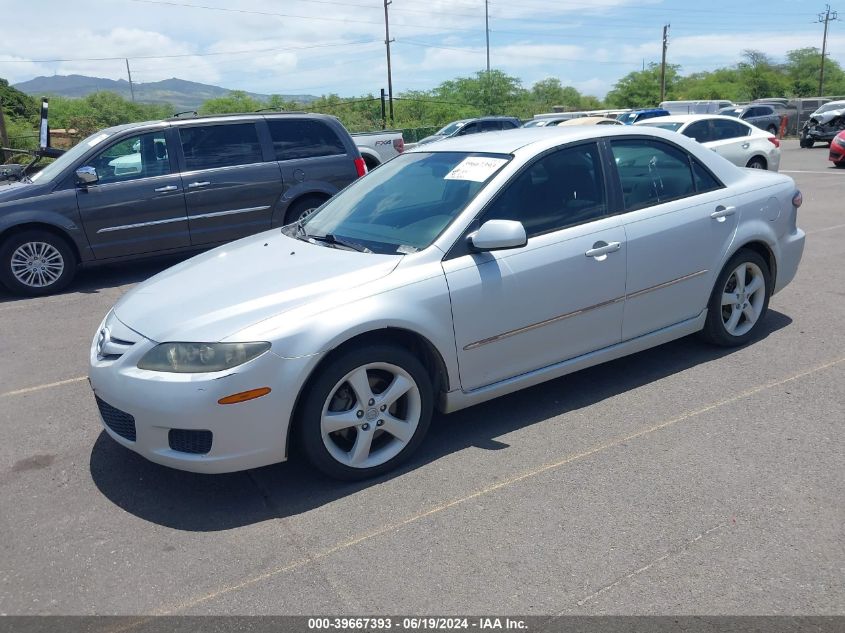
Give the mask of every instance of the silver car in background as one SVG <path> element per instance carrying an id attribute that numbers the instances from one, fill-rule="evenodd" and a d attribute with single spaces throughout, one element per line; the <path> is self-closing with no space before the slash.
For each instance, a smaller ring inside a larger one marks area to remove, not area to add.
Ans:
<path id="1" fill-rule="evenodd" d="M 771 297 L 794 278 L 803 252 L 804 234 L 795 223 L 801 196 L 789 176 L 738 168 L 686 136 L 650 127 L 577 126 L 474 135 L 408 151 L 356 182 L 300 222 L 231 243 L 173 267 L 126 293 L 102 322 L 91 345 L 89 375 L 106 431 L 118 442 L 155 462 L 198 472 L 228 472 L 283 461 L 293 451 L 303 452 L 317 468 L 334 477 L 353 479 L 380 475 L 409 457 L 424 439 L 434 409 L 450 412 L 697 332 L 719 346 L 741 345 L 755 338 Z"/>

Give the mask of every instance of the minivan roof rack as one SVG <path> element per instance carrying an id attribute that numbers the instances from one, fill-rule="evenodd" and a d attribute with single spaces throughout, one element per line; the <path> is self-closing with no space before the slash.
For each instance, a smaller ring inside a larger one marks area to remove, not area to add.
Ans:
<path id="1" fill-rule="evenodd" d="M 188 111 L 184 111 L 178 112 L 173 114 L 171 118 L 179 118 L 183 115 L 187 115 L 189 114 L 195 117 L 199 115 L 198 114 L 197 111 L 191 110 L 186 110 Z"/>

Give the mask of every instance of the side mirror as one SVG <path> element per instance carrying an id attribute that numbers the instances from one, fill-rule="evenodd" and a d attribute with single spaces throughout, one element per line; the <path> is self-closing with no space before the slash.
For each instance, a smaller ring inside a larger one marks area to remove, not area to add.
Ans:
<path id="1" fill-rule="evenodd" d="M 472 248 L 478 251 L 488 251 L 518 248 L 527 245 L 527 235 L 521 222 L 509 220 L 489 220 L 467 238 Z"/>
<path id="2" fill-rule="evenodd" d="M 75 174 L 77 180 L 77 184 L 84 186 L 95 184 L 98 182 L 98 177 L 96 169 L 90 166 L 83 166 L 76 170 Z"/>

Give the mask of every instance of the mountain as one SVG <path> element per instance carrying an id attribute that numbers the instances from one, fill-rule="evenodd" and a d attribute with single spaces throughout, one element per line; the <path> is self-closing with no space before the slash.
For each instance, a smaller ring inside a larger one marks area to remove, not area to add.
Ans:
<path id="1" fill-rule="evenodd" d="M 144 103 L 168 103 L 178 110 L 195 110 L 206 100 L 227 95 L 231 91 L 221 87 L 174 78 L 156 82 L 142 83 L 133 83 L 135 100 Z M 98 91 L 111 91 L 119 94 L 127 99 L 131 98 L 130 83 L 123 79 L 116 80 L 78 75 L 38 76 L 31 80 L 15 84 L 13 87 L 25 93 L 36 97 L 53 95 L 67 97 L 83 97 Z M 282 95 L 283 99 L 309 103 L 318 97 L 311 95 Z M 251 97 L 263 101 L 268 99 L 269 95 L 254 93 L 246 93 Z"/>

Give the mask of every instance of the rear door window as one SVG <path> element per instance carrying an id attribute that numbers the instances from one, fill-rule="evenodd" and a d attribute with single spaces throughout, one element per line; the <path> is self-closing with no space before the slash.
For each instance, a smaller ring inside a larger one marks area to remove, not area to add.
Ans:
<path id="1" fill-rule="evenodd" d="M 700 143 L 707 142 L 713 140 L 710 129 L 710 122 L 706 120 L 695 122 L 689 125 L 683 132 L 684 135 L 693 139 Z"/>
<path id="2" fill-rule="evenodd" d="M 232 124 L 186 127 L 179 130 L 187 170 L 191 171 L 258 163 L 263 160 L 255 124 L 251 123 Z"/>
<path id="3" fill-rule="evenodd" d="M 611 147 L 622 187 L 625 210 L 629 211 L 663 203 L 672 200 L 692 195 L 696 192 L 689 155 L 680 149 L 665 143 L 643 139 L 625 139 L 611 142 Z"/>
<path id="4" fill-rule="evenodd" d="M 752 130 L 748 126 L 735 121 L 723 120 L 712 120 L 712 126 L 713 140 L 723 140 L 748 136 Z"/>
<path id="5" fill-rule="evenodd" d="M 342 155 L 346 153 L 346 149 L 340 137 L 326 124 L 321 121 L 309 119 L 267 119 L 272 140 L 276 160 L 285 160 L 337 155 Z"/>
<path id="6" fill-rule="evenodd" d="M 481 132 L 501 131 L 502 125 L 500 121 L 481 121 Z"/>

